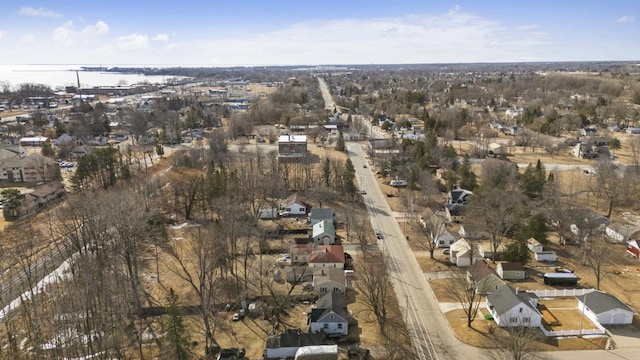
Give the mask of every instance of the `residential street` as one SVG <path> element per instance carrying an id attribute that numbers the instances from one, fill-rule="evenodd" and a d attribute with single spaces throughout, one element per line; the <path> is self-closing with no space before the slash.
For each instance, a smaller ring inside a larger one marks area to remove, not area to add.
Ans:
<path id="1" fill-rule="evenodd" d="M 356 170 L 356 177 L 361 189 L 365 189 L 367 193 L 364 200 L 370 215 L 371 222 L 375 231 L 379 231 L 384 235 L 384 240 L 378 240 L 378 244 L 388 259 L 394 286 L 401 309 L 406 315 L 406 319 L 414 346 L 420 359 L 481 359 L 486 358 L 483 350 L 463 344 L 454 336 L 447 321 L 441 311 L 435 296 L 425 278 L 414 255 L 406 241 L 399 225 L 394 217 L 382 191 L 377 185 L 375 176 L 369 166 L 363 167 L 366 162 L 366 158 L 361 143 L 349 143 L 348 148 L 349 154 Z"/>

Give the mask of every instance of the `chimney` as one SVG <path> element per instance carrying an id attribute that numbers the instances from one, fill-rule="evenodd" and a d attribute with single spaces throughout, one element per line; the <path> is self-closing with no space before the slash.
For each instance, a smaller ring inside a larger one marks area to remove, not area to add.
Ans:
<path id="1" fill-rule="evenodd" d="M 515 290 L 516 296 L 518 294 L 519 290 L 519 288 L 516 288 Z"/>

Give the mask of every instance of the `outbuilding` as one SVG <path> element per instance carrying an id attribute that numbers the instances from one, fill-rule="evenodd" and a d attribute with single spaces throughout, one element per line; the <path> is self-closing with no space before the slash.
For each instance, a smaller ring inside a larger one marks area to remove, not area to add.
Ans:
<path id="1" fill-rule="evenodd" d="M 601 291 L 594 291 L 577 297 L 579 302 L 578 309 L 584 313 L 591 321 L 596 321 L 602 325 L 624 325 L 631 324 L 633 320 L 633 316 L 636 314 L 632 309 L 617 298 Z"/>
<path id="2" fill-rule="evenodd" d="M 514 262 L 502 262 L 497 264 L 497 272 L 501 279 L 506 280 L 524 280 L 526 276 L 526 273 L 522 263 Z"/>

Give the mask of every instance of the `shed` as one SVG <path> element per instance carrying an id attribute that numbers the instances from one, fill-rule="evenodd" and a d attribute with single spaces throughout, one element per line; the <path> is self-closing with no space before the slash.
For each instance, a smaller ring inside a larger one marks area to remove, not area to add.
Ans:
<path id="1" fill-rule="evenodd" d="M 502 262 L 497 264 L 497 272 L 501 279 L 508 280 L 524 280 L 526 276 L 526 272 L 522 263 L 514 262 Z"/>
<path id="2" fill-rule="evenodd" d="M 640 245 L 637 240 L 632 240 L 627 242 L 627 252 L 637 259 L 640 259 Z"/>
<path id="3" fill-rule="evenodd" d="M 323 345 L 321 346 L 307 346 L 299 348 L 296 352 L 294 360 L 338 360 L 338 345 Z"/>

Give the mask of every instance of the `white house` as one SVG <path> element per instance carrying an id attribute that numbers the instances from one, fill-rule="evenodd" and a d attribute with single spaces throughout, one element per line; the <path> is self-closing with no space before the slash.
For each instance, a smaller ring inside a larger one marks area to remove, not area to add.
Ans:
<path id="1" fill-rule="evenodd" d="M 289 214 L 294 216 L 301 215 L 305 215 L 309 209 L 308 204 L 302 200 L 300 196 L 296 192 L 287 198 L 282 204 L 283 210 Z"/>
<path id="2" fill-rule="evenodd" d="M 631 239 L 631 236 L 639 230 L 638 226 L 634 226 L 629 224 L 616 223 L 611 223 L 605 228 L 605 232 L 607 236 L 618 243 L 624 243 Z"/>
<path id="3" fill-rule="evenodd" d="M 631 308 L 612 295 L 607 294 L 601 291 L 594 291 L 577 297 L 578 301 L 578 309 L 584 313 L 588 318 L 602 325 L 618 325 L 631 324 L 635 313 Z"/>
<path id="4" fill-rule="evenodd" d="M 329 245 L 335 244 L 336 236 L 336 231 L 332 220 L 323 220 L 313 225 L 312 230 L 312 237 L 314 244 Z"/>
<path id="5" fill-rule="evenodd" d="M 347 307 L 347 303 L 343 296 L 335 292 L 330 292 L 321 297 L 317 302 L 314 308 L 311 309 L 308 314 L 309 328 L 309 332 L 314 333 L 323 332 L 327 335 L 348 335 L 348 320 L 350 317 Z"/>
<path id="6" fill-rule="evenodd" d="M 464 239 L 460 239 L 454 243 L 450 246 L 450 262 L 455 265 L 459 267 L 465 267 L 469 266 L 478 261 L 482 260 L 482 258 L 477 248 L 476 248 L 471 251 L 472 249 L 468 242 Z"/>
<path id="7" fill-rule="evenodd" d="M 449 247 L 459 239 L 459 237 L 457 237 L 448 230 L 446 228 L 443 233 L 436 239 L 434 239 L 436 249 L 437 248 L 445 248 Z"/>
<path id="8" fill-rule="evenodd" d="M 345 258 L 344 254 L 343 245 L 319 245 L 309 256 L 308 265 L 312 268 L 332 267 L 340 269 L 344 269 Z"/>
<path id="9" fill-rule="evenodd" d="M 501 327 L 513 327 L 517 326 L 532 327 L 538 327 L 541 325 L 542 315 L 537 309 L 537 297 L 534 293 L 521 292 L 512 288 L 508 285 L 505 285 L 487 296 L 486 307 L 493 317 L 497 325 Z"/>
<path id="10" fill-rule="evenodd" d="M 445 203 L 446 204 L 461 204 L 463 205 L 467 203 L 473 194 L 471 191 L 459 188 L 456 188 L 447 193 L 447 197 Z"/>
<path id="11" fill-rule="evenodd" d="M 557 257 L 556 253 L 550 250 L 546 251 L 544 250 L 543 245 L 539 243 L 535 238 L 531 238 L 527 240 L 527 245 L 528 249 L 532 252 L 536 261 L 546 261 L 550 262 L 552 261 L 556 261 Z"/>

